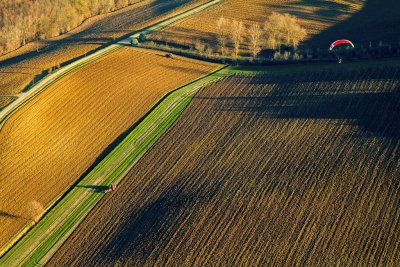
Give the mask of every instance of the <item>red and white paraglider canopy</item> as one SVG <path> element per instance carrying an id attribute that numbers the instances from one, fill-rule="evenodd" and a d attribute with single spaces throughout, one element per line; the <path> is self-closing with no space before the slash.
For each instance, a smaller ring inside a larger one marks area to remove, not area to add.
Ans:
<path id="1" fill-rule="evenodd" d="M 336 46 L 344 44 L 348 44 L 352 46 L 354 49 L 354 44 L 349 40 L 341 39 L 343 40 L 338 40 L 332 43 L 329 49 L 331 52 Z"/>

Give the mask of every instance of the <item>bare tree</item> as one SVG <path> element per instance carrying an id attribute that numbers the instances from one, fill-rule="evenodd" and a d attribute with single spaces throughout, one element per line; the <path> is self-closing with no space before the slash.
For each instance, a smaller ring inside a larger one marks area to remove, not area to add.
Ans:
<path id="1" fill-rule="evenodd" d="M 231 37 L 234 48 L 234 55 L 237 57 L 239 53 L 242 40 L 243 36 L 243 23 L 240 21 L 233 20 L 231 27 Z"/>
<path id="2" fill-rule="evenodd" d="M 292 37 L 292 45 L 296 50 L 300 42 L 304 40 L 306 38 L 307 34 L 306 30 L 299 25 L 297 24 L 296 24 L 292 27 L 294 27 Z"/>
<path id="3" fill-rule="evenodd" d="M 278 45 L 280 45 L 281 41 L 282 34 L 283 22 L 282 15 L 279 14 L 275 12 L 273 12 L 265 23 L 265 29 L 267 40 L 267 47 L 268 47 L 275 50 Z"/>
<path id="4" fill-rule="evenodd" d="M 282 18 L 283 24 L 283 30 L 282 28 L 284 35 L 284 43 L 287 45 L 289 45 L 293 43 L 293 39 L 295 32 L 299 30 L 301 27 L 297 24 L 297 20 L 296 17 L 292 16 L 289 14 L 284 14 Z"/>
<path id="5" fill-rule="evenodd" d="M 160 42 L 164 42 L 164 43 L 167 48 L 168 44 L 168 37 L 165 31 L 159 31 L 158 34 L 158 39 Z"/>
<path id="6" fill-rule="evenodd" d="M 306 30 L 299 25 L 297 21 L 297 18 L 289 14 L 280 14 L 273 12 L 268 19 L 265 24 L 265 28 L 267 35 L 267 43 L 269 48 L 276 49 L 276 45 L 284 44 L 296 48 L 300 42 L 306 38 Z"/>
<path id="7" fill-rule="evenodd" d="M 206 46 L 206 45 L 199 40 L 197 41 L 196 41 L 194 45 L 196 50 L 201 54 L 203 54 L 205 51 L 207 47 Z"/>
<path id="8" fill-rule="evenodd" d="M 218 19 L 217 24 L 217 38 L 218 44 L 220 48 L 222 56 L 223 55 L 225 55 L 227 43 L 228 43 L 229 35 L 228 20 L 223 17 L 222 17 Z"/>
<path id="9" fill-rule="evenodd" d="M 261 42 L 262 30 L 259 24 L 255 23 L 250 26 L 250 41 L 251 49 L 253 57 L 254 58 L 258 55 L 261 50 Z"/>
<path id="10" fill-rule="evenodd" d="M 73 0 L 69 1 L 55 0 L 0 0 L 0 54 L 11 51 L 32 41 L 57 36 L 70 30 L 81 24 L 85 19 L 98 14 L 111 11 L 137 1 L 138 0 L 95 0 L 91 1 L 83 0 Z"/>

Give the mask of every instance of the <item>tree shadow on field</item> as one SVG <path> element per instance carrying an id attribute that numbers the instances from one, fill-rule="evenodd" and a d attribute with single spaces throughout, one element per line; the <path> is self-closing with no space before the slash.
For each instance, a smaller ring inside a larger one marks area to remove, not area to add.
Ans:
<path id="1" fill-rule="evenodd" d="M 327 49 L 334 40 L 341 39 L 351 39 L 357 46 L 361 45 L 368 46 L 370 41 L 376 46 L 379 41 L 396 44 L 400 41 L 399 35 L 400 31 L 397 26 L 400 25 L 400 2 L 397 0 L 366 0 L 362 8 L 354 14 L 347 4 L 322 0 L 299 0 L 290 5 L 286 4 L 274 4 L 272 7 L 306 20 L 335 23 L 331 26 L 303 43 L 306 47 L 318 47 Z M 339 18 L 344 15 L 349 16 L 346 20 L 335 22 Z M 348 4 L 357 3 L 360 1 L 350 0 L 346 0 Z M 271 4 L 259 4 L 264 6 L 271 7 Z"/>
<path id="2" fill-rule="evenodd" d="M 357 47 L 361 45 L 368 46 L 371 41 L 375 47 L 380 40 L 386 43 L 397 44 L 400 40 L 399 35 L 400 31 L 397 26 L 400 25 L 400 2 L 396 0 L 387 0 L 383 1 L 379 0 L 367 0 L 361 10 L 350 16 L 348 19 L 338 23 L 314 36 L 309 40 L 305 42 L 306 45 L 311 46 L 322 45 L 327 48 L 335 39 L 351 39 Z"/>
<path id="3" fill-rule="evenodd" d="M 86 53 L 89 54 L 93 53 L 115 42 L 123 40 L 127 38 L 135 31 L 131 29 L 138 24 L 155 17 L 160 16 L 187 3 L 187 0 L 173 0 L 169 1 L 159 0 L 155 0 L 146 5 L 142 5 L 137 8 L 134 5 L 123 10 L 108 14 L 107 17 L 94 22 L 81 31 L 73 33 L 65 33 L 63 38 L 39 41 L 45 43 L 44 47 L 40 48 L 39 53 L 35 50 L 31 51 L 6 59 L 0 61 L 1 67 L 7 67 L 38 57 L 45 57 L 47 53 L 54 52 L 52 53 L 60 52 L 65 53 L 65 47 L 80 44 L 95 44 L 100 46 Z M 81 55 L 64 62 L 59 62 L 63 65 L 67 64 L 84 56 Z M 114 42 L 113 33 L 117 33 L 117 37 Z"/>
<path id="4" fill-rule="evenodd" d="M 90 190 L 97 193 L 103 193 L 109 188 L 108 186 L 98 185 L 78 185 L 75 187 L 80 188 L 88 189 Z"/>
<path id="5" fill-rule="evenodd" d="M 21 216 L 17 215 L 4 211 L 0 210 L 0 217 L 5 217 L 13 219 L 17 219 L 22 218 Z"/>
<path id="6" fill-rule="evenodd" d="M 298 85 L 302 81 L 296 81 L 296 76 L 287 83 L 282 76 L 280 82 L 276 79 L 276 83 L 272 90 L 268 92 L 264 91 L 254 96 L 231 96 L 211 97 L 214 101 L 214 109 L 218 112 L 247 112 L 252 113 L 256 116 L 262 116 L 271 119 L 316 119 L 337 120 L 347 122 L 355 125 L 371 134 L 378 136 L 400 139 L 400 90 L 399 79 L 394 76 L 392 80 L 395 87 L 392 91 L 383 91 L 382 88 L 363 88 L 359 82 L 360 87 L 354 89 L 350 79 L 344 78 L 340 81 L 340 75 L 332 74 L 332 79 L 340 84 L 330 86 L 329 78 L 327 83 L 317 88 L 313 87 L 309 89 L 313 82 L 320 82 L 324 80 L 308 76 L 308 83 L 307 76 L 303 76 L 303 85 L 304 89 L 299 89 Z M 211 99 L 208 97 L 196 97 L 196 99 Z M 398 70 L 394 70 L 392 74 L 397 76 Z M 338 87 L 343 88 L 338 91 Z M 377 77 L 381 76 L 377 73 Z"/>
<path id="7" fill-rule="evenodd" d="M 348 15 L 351 11 L 348 5 L 344 3 L 340 3 L 331 1 L 321 0 L 299 0 L 289 4 L 285 3 L 279 4 L 275 4 L 265 3 L 267 4 L 260 3 L 260 5 L 269 9 L 272 8 L 279 10 L 283 13 L 288 13 L 302 19 L 311 20 L 328 20 L 339 17 L 343 15 Z M 352 1 L 347 0 L 346 3 L 351 3 Z M 319 17 L 322 16 L 323 18 Z"/>
<path id="8" fill-rule="evenodd" d="M 167 233 L 175 233 L 181 219 L 187 217 L 184 215 L 193 212 L 193 207 L 194 203 L 202 203 L 207 202 L 219 192 L 220 188 L 216 182 L 213 186 L 205 186 L 195 190 L 185 188 L 178 182 L 170 184 L 167 189 L 153 201 L 150 202 L 138 209 L 133 209 L 125 219 L 123 223 L 119 223 L 114 235 L 107 238 L 106 244 L 98 254 L 102 258 L 101 262 L 135 262 L 135 264 L 146 262 L 154 251 L 158 249 L 162 250 L 165 243 L 169 242 L 171 236 Z M 158 253 L 153 254 L 158 255 Z"/>
<path id="9" fill-rule="evenodd" d="M 186 40 L 184 41 L 190 44 L 194 44 L 196 42 L 202 42 L 200 43 L 210 44 L 210 40 L 214 42 L 213 40 L 216 40 L 217 36 L 215 33 L 211 32 L 204 31 L 196 29 L 191 29 L 183 27 L 176 25 L 172 25 L 170 29 L 166 29 L 160 32 L 156 32 L 151 34 L 154 39 L 161 41 L 165 39 L 170 42 L 174 42 L 174 40 Z"/>

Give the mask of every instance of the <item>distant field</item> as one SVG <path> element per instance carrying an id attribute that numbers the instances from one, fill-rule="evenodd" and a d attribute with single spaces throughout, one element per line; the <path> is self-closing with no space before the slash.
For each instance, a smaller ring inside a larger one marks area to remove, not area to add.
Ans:
<path id="1" fill-rule="evenodd" d="M 4 96 L 0 96 L 0 110 L 2 109 L 15 100 L 15 98 L 14 97 Z"/>
<path id="2" fill-rule="evenodd" d="M 36 53 L 36 44 L 30 44 L 16 51 L 0 57 L 0 93 L 19 93 L 38 75 L 47 70 L 51 67 L 63 62 L 73 59 L 112 41 L 114 36 L 118 38 L 127 34 L 173 15 L 177 12 L 181 12 L 201 3 L 207 0 L 173 0 L 169 1 L 155 0 L 147 0 L 123 9 L 112 13 L 95 17 L 86 21 L 83 25 L 72 31 L 59 37 L 40 42 L 40 52 Z"/>
<path id="3" fill-rule="evenodd" d="M 30 221 L 38 203 L 45 208 L 70 185 L 75 181 L 93 164 L 103 151 L 109 151 L 107 147 L 134 124 L 163 94 L 180 85 L 204 74 L 214 68 L 212 64 L 176 57 L 169 59 L 156 52 L 131 48 L 122 48 L 116 52 L 87 65 L 56 82 L 9 118 L 0 130 L 0 179 L 2 184 L 0 192 L 0 248 Z"/>
<path id="4" fill-rule="evenodd" d="M 162 266 L 249 266 L 304 265 L 313 266 L 396 265 L 400 256 L 400 123 L 398 116 L 400 109 L 400 66 L 381 67 L 376 67 L 335 71 L 303 72 L 301 67 L 291 74 L 268 74 L 254 77 L 238 76 L 230 77 L 200 91 L 181 117 L 139 162 L 113 193 L 106 195 L 52 259 L 49 266 L 93 265 Z"/>
<path id="5" fill-rule="evenodd" d="M 348 0 L 340 1 L 336 1 L 294 0 L 285 1 L 283 0 L 250 0 L 246 1 L 236 0 L 225 0 L 220 4 L 174 25 L 166 29 L 163 34 L 157 33 L 153 35 L 155 39 L 164 38 L 174 42 L 186 44 L 193 44 L 198 40 L 208 43 L 216 43 L 216 22 L 222 16 L 229 19 L 241 20 L 246 23 L 250 23 L 255 22 L 264 24 L 267 18 L 272 11 L 283 13 L 290 13 L 298 17 L 301 25 L 305 27 L 311 36 L 317 34 L 331 26 L 346 19 L 361 9 L 364 1 L 354 1 Z M 248 40 L 245 40 L 245 44 L 248 45 Z"/>
<path id="6" fill-rule="evenodd" d="M 288 13 L 298 17 L 300 24 L 307 29 L 309 36 L 307 44 L 314 47 L 327 48 L 333 40 L 344 38 L 350 39 L 357 43 L 361 43 L 367 46 L 371 40 L 375 46 L 380 41 L 395 43 L 399 42 L 399 28 L 394 26 L 400 24 L 400 3 L 395 0 L 363 0 L 359 1 L 347 0 L 322 1 L 316 0 L 249 0 L 245 1 L 239 0 L 226 0 L 218 5 L 164 30 L 164 34 L 156 33 L 151 37 L 159 40 L 164 39 L 181 44 L 192 45 L 198 40 L 207 44 L 214 44 L 213 49 L 217 50 L 215 45 L 216 35 L 216 21 L 222 16 L 231 19 L 241 20 L 248 24 L 252 22 L 264 23 L 271 12 Z M 242 48 L 246 51 L 248 42 L 246 39 Z"/>

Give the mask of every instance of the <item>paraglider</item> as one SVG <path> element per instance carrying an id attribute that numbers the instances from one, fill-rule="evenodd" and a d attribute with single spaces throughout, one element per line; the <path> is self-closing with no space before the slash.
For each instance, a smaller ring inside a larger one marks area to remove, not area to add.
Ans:
<path id="1" fill-rule="evenodd" d="M 338 63 L 342 63 L 342 58 L 338 55 L 338 51 L 335 49 L 339 46 L 341 46 L 346 45 L 347 47 L 349 46 L 353 48 L 355 47 L 353 43 L 349 40 L 343 39 L 342 40 L 338 40 L 334 42 L 331 44 L 329 49 L 330 51 L 334 51 L 336 56 L 338 59 Z"/>
<path id="2" fill-rule="evenodd" d="M 336 47 L 343 44 L 347 44 L 352 46 L 352 48 L 354 48 L 354 44 L 351 41 L 343 39 L 344 40 L 338 40 L 332 43 L 329 49 L 331 51 Z"/>

